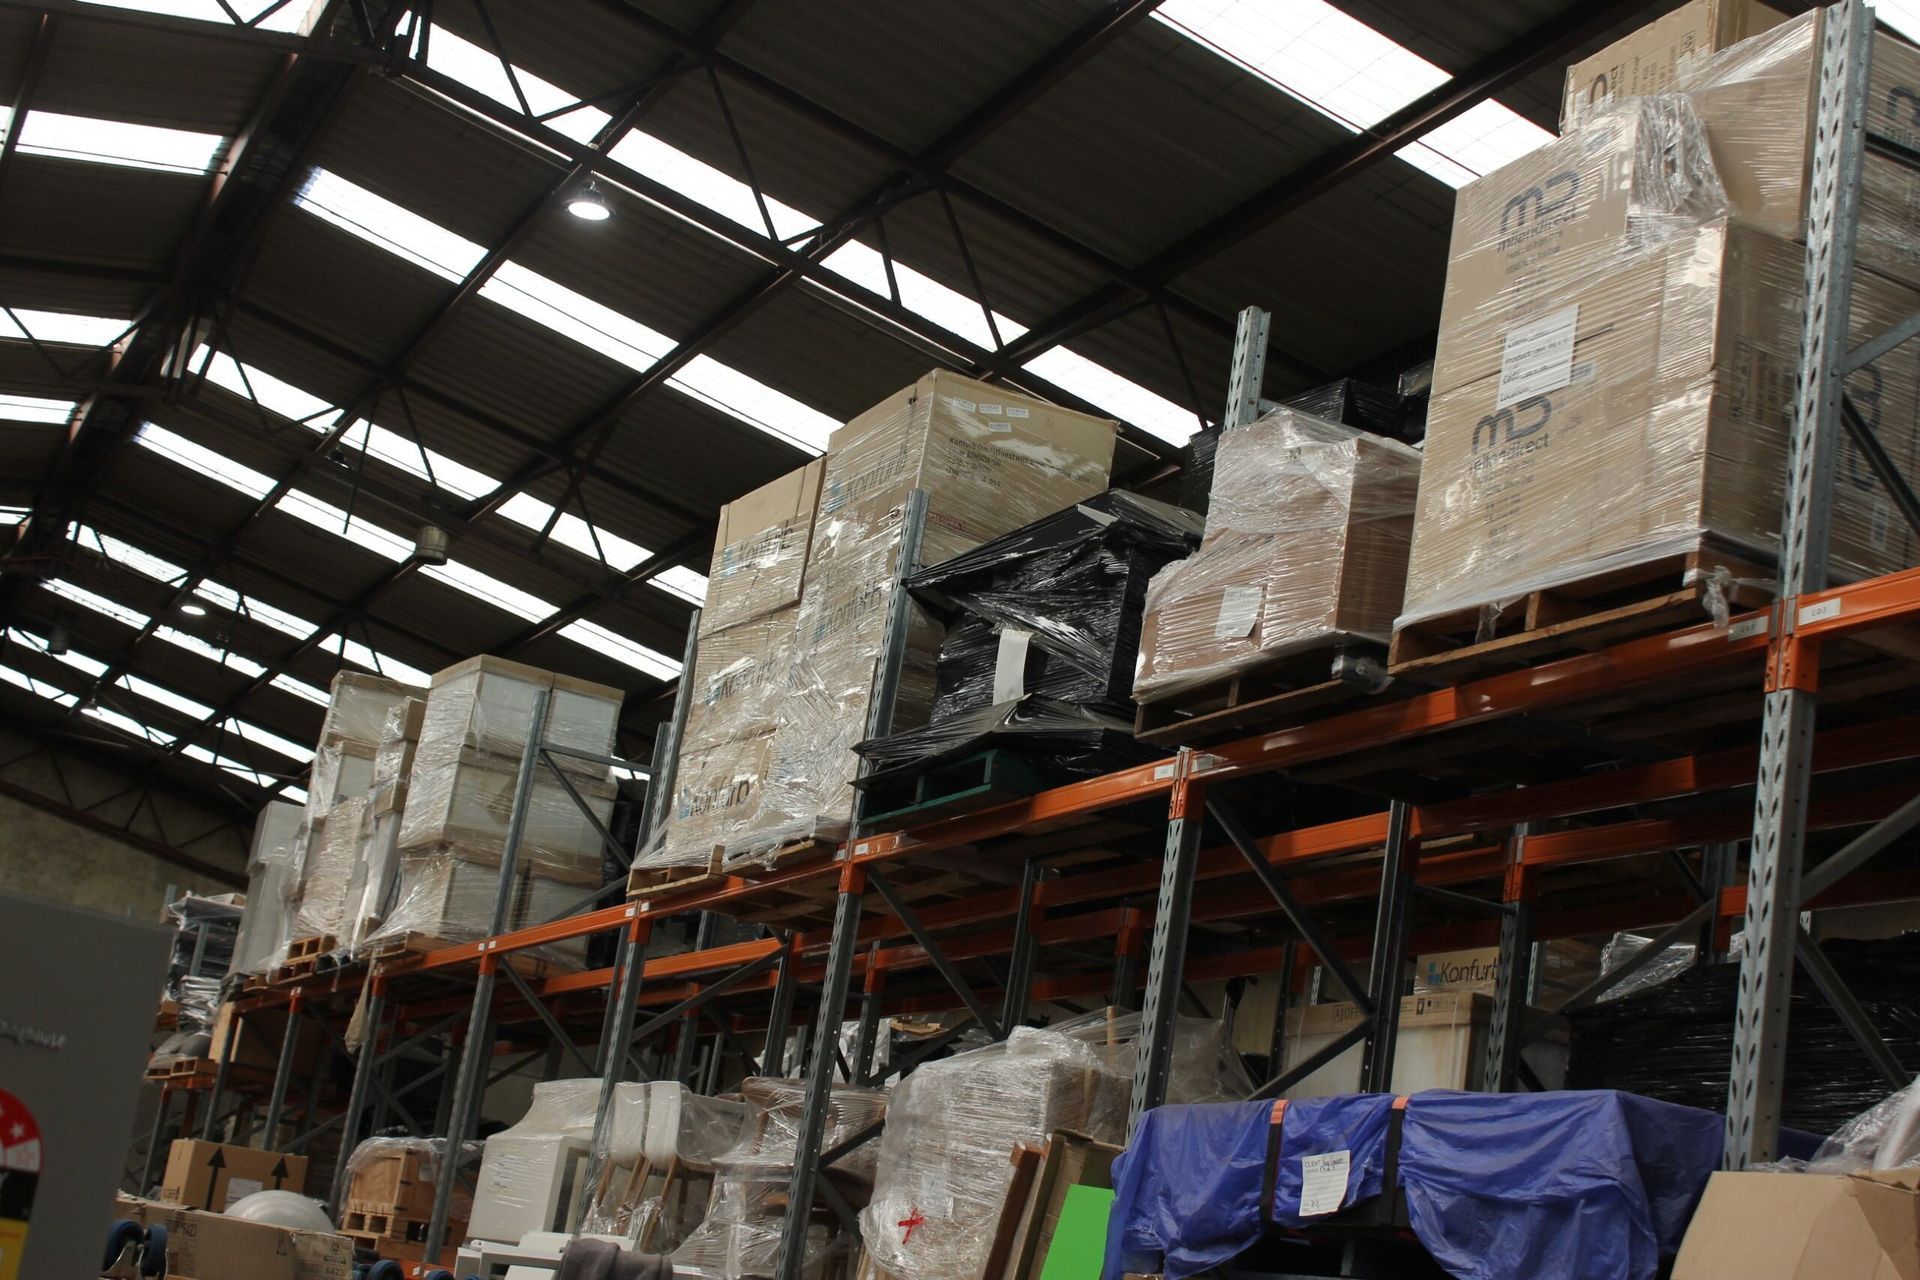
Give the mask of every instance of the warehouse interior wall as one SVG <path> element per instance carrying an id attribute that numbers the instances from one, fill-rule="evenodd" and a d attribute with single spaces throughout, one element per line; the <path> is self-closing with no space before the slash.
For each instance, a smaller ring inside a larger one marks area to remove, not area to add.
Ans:
<path id="1" fill-rule="evenodd" d="M 9 728 L 0 728 L 0 891 L 47 899 L 113 914 L 156 920 L 163 910 L 167 886 L 207 893 L 227 893 L 243 886 L 250 828 L 236 823 L 234 816 L 175 793 L 135 787 L 135 776 L 50 745 L 47 741 Z M 88 813 L 95 823 L 74 820 L 33 802 L 31 796 Z M 198 867 L 171 861 L 143 845 L 170 845 Z"/>

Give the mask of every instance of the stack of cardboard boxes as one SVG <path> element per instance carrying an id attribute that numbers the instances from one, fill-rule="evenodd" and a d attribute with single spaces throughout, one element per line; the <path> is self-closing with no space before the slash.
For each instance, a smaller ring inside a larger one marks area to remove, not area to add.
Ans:
<path id="1" fill-rule="evenodd" d="M 1116 424 L 943 372 L 928 375 L 835 431 L 825 459 L 727 507 L 696 661 L 692 705 L 663 841 L 638 867 L 738 867 L 771 859 L 782 847 L 846 834 L 858 760 L 851 746 L 866 737 L 908 496 L 917 487 L 929 496 L 918 562 L 931 565 L 1105 489 L 1112 463 Z M 895 718 L 878 732 L 923 724 L 931 707 L 939 625 L 917 609 L 911 615 Z"/>
<path id="2" fill-rule="evenodd" d="M 1698 1 L 1569 73 L 1567 136 L 1462 190 L 1457 207 L 1402 627 L 1483 616 L 1531 593 L 1679 564 L 1711 573 L 1717 556 L 1765 560 L 1776 555 L 1787 437 L 1801 336 L 1802 234 L 1821 12 L 1785 21 L 1754 6 Z M 1905 177 L 1875 161 L 1868 164 L 1854 308 L 1856 339 L 1918 310 L 1913 208 Z M 1834 571 L 1846 577 L 1883 573 L 1911 564 L 1916 548 L 1852 446 L 1842 447 L 1833 532 Z M 1920 455 L 1920 367 L 1890 357 L 1856 373 L 1848 389 L 1890 453 L 1904 467 Z M 1901 84 L 1920 83 L 1920 54 L 1883 36 L 1876 46 L 1873 128 L 1895 132 Z M 1670 74 L 1673 94 L 1605 102 L 1606 90 L 1663 83 Z M 1716 53 L 1713 45 L 1756 30 L 1760 34 Z"/>

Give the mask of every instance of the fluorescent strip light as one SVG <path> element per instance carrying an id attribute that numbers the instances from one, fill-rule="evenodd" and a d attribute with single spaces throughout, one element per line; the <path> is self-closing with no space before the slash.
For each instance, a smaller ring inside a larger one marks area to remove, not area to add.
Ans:
<path id="1" fill-rule="evenodd" d="M 124 336 L 131 324 L 130 320 L 59 312 L 15 308 L 10 311 L 0 310 L 0 340 L 32 340 L 49 344 L 97 347 L 110 345 Z"/>
<path id="2" fill-rule="evenodd" d="M 1153 18 L 1355 133 L 1368 128 L 1451 79 L 1447 72 L 1324 0 L 1165 0 Z M 1395 154 L 1455 188 L 1552 140 L 1552 134 L 1490 100 Z"/>
<path id="3" fill-rule="evenodd" d="M 227 141 L 219 135 L 84 116 L 30 110 L 21 129 L 18 149 L 24 153 L 150 170 L 198 174 L 207 172 Z"/>
<path id="4" fill-rule="evenodd" d="M 51 399 L 0 392 L 0 419 L 17 422 L 64 426 L 71 418 L 78 404 L 69 400 Z"/>

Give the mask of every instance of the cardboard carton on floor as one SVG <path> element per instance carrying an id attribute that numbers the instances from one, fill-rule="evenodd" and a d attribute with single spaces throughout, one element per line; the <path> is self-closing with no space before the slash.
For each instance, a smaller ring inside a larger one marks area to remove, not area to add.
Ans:
<path id="1" fill-rule="evenodd" d="M 183 1280 L 347 1280 L 352 1276 L 353 1245 L 346 1237 L 331 1233 L 299 1231 L 121 1195 L 116 1199 L 114 1219 L 164 1227 L 168 1234 L 168 1277 Z"/>
<path id="2" fill-rule="evenodd" d="M 278 1152 L 181 1138 L 172 1144 L 162 1182 L 161 1200 L 189 1208 L 223 1212 L 233 1203 L 258 1191 L 274 1189 L 303 1192 L 308 1158 Z"/>
<path id="3" fill-rule="evenodd" d="M 1690 1225 L 1672 1274 L 1672 1280 L 1920 1280 L 1920 1169 L 1847 1176 L 1796 1173 L 1724 1172 L 1714 1174 Z"/>

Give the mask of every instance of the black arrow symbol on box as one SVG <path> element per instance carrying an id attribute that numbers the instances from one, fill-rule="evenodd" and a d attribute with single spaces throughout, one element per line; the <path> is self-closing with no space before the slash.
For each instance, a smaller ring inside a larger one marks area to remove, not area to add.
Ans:
<path id="1" fill-rule="evenodd" d="M 286 1159 L 283 1155 L 270 1173 L 274 1180 L 273 1189 L 282 1189 L 285 1179 L 290 1175 Z"/>
<path id="2" fill-rule="evenodd" d="M 206 1165 L 213 1172 L 209 1180 L 205 1209 L 211 1213 L 213 1206 L 216 1187 L 219 1181 L 219 1173 L 227 1167 L 222 1148 L 216 1147 Z"/>

